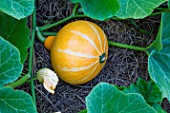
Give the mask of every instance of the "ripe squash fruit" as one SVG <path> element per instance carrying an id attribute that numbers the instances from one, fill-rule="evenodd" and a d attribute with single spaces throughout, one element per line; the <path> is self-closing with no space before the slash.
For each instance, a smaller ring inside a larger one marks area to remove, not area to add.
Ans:
<path id="1" fill-rule="evenodd" d="M 97 25 L 93 23 L 88 21 L 79 20 L 70 23 L 65 26 L 58 32 L 56 37 L 55 37 L 51 47 L 51 59 L 52 65 L 54 69 L 58 76 L 66 82 L 73 85 L 86 83 L 87 82 L 91 80 L 98 75 L 106 63 L 106 62 L 108 55 L 108 42 L 105 34 L 101 28 Z"/>

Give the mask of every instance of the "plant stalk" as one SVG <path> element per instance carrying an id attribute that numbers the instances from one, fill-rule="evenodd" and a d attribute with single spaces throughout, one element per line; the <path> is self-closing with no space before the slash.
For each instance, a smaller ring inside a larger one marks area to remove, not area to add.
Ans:
<path id="1" fill-rule="evenodd" d="M 154 16 L 159 15 L 163 13 L 163 11 L 159 11 L 161 12 L 156 12 L 149 15 L 150 16 Z"/>
<path id="2" fill-rule="evenodd" d="M 155 10 L 164 11 L 166 11 L 170 9 L 168 8 L 163 8 L 159 7 L 161 8 L 157 7 L 159 8 L 155 8 Z"/>
<path id="3" fill-rule="evenodd" d="M 109 45 L 118 47 L 132 50 L 141 51 L 146 52 L 146 48 L 137 46 L 127 45 L 129 44 L 124 44 L 116 42 L 108 41 Z"/>
<path id="4" fill-rule="evenodd" d="M 44 43 L 46 39 L 42 34 L 39 28 L 37 26 L 36 28 L 36 32 L 38 40 L 42 43 Z"/>
<path id="5" fill-rule="evenodd" d="M 162 14 L 164 12 L 170 12 L 169 8 L 168 10 L 165 10 L 153 13 L 148 16 L 154 16 Z"/>
<path id="6" fill-rule="evenodd" d="M 88 17 L 86 15 L 82 14 L 78 14 L 76 15 L 72 15 L 64 19 L 59 21 L 52 24 L 47 25 L 40 27 L 39 28 L 40 31 L 43 31 L 53 27 L 61 24 L 71 19 L 81 17 Z"/>
<path id="7" fill-rule="evenodd" d="M 30 78 L 27 82 L 28 83 L 30 83 L 32 81 L 37 80 L 37 76 L 34 76 Z"/>
<path id="8" fill-rule="evenodd" d="M 79 5 L 79 3 L 76 3 L 73 9 L 72 14 L 73 15 L 75 15 L 78 7 Z"/>
<path id="9" fill-rule="evenodd" d="M 12 83 L 5 86 L 3 87 L 10 87 L 15 88 L 24 84 L 30 77 L 29 73 L 28 75 L 27 73 L 25 76 L 18 80 Z"/>
<path id="10" fill-rule="evenodd" d="M 30 51 L 29 62 L 29 66 L 28 73 L 31 75 L 33 75 L 32 71 L 33 61 L 33 57 L 34 43 L 35 37 L 36 23 L 36 8 L 35 6 L 34 11 L 32 15 L 32 29 L 31 44 Z M 36 106 L 36 98 L 35 94 L 34 81 L 31 81 L 30 85 L 31 87 L 31 92 L 34 105 Z"/>
<path id="11" fill-rule="evenodd" d="M 42 35 L 45 36 L 56 36 L 57 33 L 55 32 L 44 32 L 46 31 L 42 32 Z"/>

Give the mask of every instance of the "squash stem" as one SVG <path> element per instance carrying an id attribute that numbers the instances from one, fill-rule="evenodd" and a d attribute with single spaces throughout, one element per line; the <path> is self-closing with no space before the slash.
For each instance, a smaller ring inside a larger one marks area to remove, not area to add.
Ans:
<path id="1" fill-rule="evenodd" d="M 29 61 L 29 65 L 28 74 L 32 75 L 33 78 L 32 68 L 33 70 L 33 57 L 34 43 L 35 37 L 36 23 L 36 7 L 35 5 L 34 11 L 32 15 L 32 30 L 31 43 L 30 52 Z M 31 92 L 34 105 L 36 106 L 36 98 L 35 94 L 34 81 L 31 81 L 30 85 L 31 87 Z M 35 4 L 36 2 L 36 0 L 35 0 Z"/>
<path id="2" fill-rule="evenodd" d="M 36 27 L 36 33 L 38 40 L 42 43 L 44 43 L 46 38 L 43 36 L 39 28 L 40 27 Z"/>
<path id="3" fill-rule="evenodd" d="M 170 10 L 168 9 L 161 11 L 150 14 L 149 16 L 154 16 L 162 14 L 164 12 L 170 12 Z"/>
<path id="4" fill-rule="evenodd" d="M 124 44 L 116 42 L 108 41 L 109 45 L 118 47 L 132 50 L 141 51 L 146 52 L 146 48 L 137 46 L 127 45 L 129 44 Z"/>
<path id="5" fill-rule="evenodd" d="M 73 15 L 75 15 L 78 7 L 79 5 L 79 3 L 76 3 L 73 9 L 72 14 Z"/>
<path id="6" fill-rule="evenodd" d="M 56 36 L 57 33 L 55 32 L 49 32 L 46 31 L 42 32 L 42 35 L 45 36 Z"/>
<path id="7" fill-rule="evenodd" d="M 43 31 L 56 26 L 61 24 L 71 19 L 81 17 L 88 17 L 86 15 L 82 14 L 75 14 L 77 15 L 72 15 L 66 18 L 64 18 L 64 19 L 59 21 L 52 24 L 47 25 L 40 27 L 39 28 L 40 31 Z"/>
<path id="8" fill-rule="evenodd" d="M 158 7 L 159 8 L 155 8 L 155 10 L 164 11 L 170 10 L 168 9 L 170 8 L 166 8 Z"/>
<path id="9" fill-rule="evenodd" d="M 28 75 L 27 73 L 25 76 L 18 80 L 12 83 L 5 86 L 3 87 L 10 87 L 15 88 L 24 84 L 30 77 L 29 73 Z"/>
<path id="10" fill-rule="evenodd" d="M 30 78 L 27 82 L 28 83 L 30 83 L 32 81 L 37 80 L 37 76 L 34 76 Z"/>

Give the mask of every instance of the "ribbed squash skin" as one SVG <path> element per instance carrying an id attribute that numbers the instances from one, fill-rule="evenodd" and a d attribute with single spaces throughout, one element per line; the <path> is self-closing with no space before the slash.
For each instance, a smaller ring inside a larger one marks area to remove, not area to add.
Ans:
<path id="1" fill-rule="evenodd" d="M 91 80 L 98 75 L 104 66 L 105 65 L 108 54 L 108 42 L 106 37 L 102 29 L 97 25 L 91 22 L 79 20 L 79 21 L 72 22 L 63 27 L 58 33 L 55 39 L 54 40 L 51 50 L 51 60 L 53 67 L 56 72 L 58 76 L 66 82 L 72 84 L 82 84 L 87 82 Z M 103 63 L 100 62 L 100 57 L 104 52 L 105 54 L 105 59 Z"/>

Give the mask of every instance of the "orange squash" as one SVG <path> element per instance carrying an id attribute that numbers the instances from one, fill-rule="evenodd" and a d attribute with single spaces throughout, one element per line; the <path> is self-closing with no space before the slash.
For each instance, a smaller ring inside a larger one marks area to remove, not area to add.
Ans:
<path id="1" fill-rule="evenodd" d="M 45 48 L 49 50 L 51 49 L 53 41 L 54 41 L 55 36 L 48 36 L 45 41 L 44 44 Z"/>
<path id="2" fill-rule="evenodd" d="M 66 82 L 74 85 L 77 84 L 82 84 L 87 82 L 91 80 L 98 75 L 104 66 L 105 65 L 108 54 L 108 42 L 105 34 L 101 28 L 97 25 L 91 22 L 87 21 L 80 20 L 78 21 L 72 22 L 63 27 L 58 33 L 55 39 L 51 48 L 51 59 L 52 65 L 58 76 Z"/>

